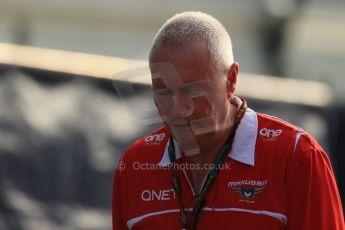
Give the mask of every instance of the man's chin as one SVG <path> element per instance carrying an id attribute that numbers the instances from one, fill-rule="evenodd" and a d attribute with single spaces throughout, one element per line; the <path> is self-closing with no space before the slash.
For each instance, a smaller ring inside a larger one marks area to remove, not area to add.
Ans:
<path id="1" fill-rule="evenodd" d="M 173 136 L 174 140 L 178 143 L 178 147 L 183 151 L 186 156 L 190 156 L 195 155 L 200 153 L 200 148 L 199 144 L 197 140 L 198 137 L 193 133 L 190 127 L 191 126 L 179 124 L 171 124 L 164 123 L 170 135 Z"/>
<path id="2" fill-rule="evenodd" d="M 178 144 L 178 147 L 183 151 L 186 156 L 191 156 L 195 155 L 200 154 L 202 149 L 204 149 L 207 144 L 215 138 L 216 134 L 216 132 L 203 132 L 199 134 L 195 134 L 190 127 L 191 126 L 172 126 L 165 124 L 165 126 L 170 134 Z"/>

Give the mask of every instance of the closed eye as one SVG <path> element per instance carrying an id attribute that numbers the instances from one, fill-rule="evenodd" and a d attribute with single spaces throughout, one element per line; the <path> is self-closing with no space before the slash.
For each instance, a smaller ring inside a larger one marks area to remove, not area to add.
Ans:
<path id="1" fill-rule="evenodd" d="M 196 85 L 195 86 L 191 86 L 187 87 L 183 90 L 185 94 L 189 95 L 191 97 L 197 97 L 202 96 L 205 92 L 206 91 L 205 87 Z"/>
<path id="2" fill-rule="evenodd" d="M 161 96 L 170 96 L 172 94 L 170 89 L 159 89 L 161 90 L 157 90 L 156 89 L 155 94 L 157 94 Z"/>

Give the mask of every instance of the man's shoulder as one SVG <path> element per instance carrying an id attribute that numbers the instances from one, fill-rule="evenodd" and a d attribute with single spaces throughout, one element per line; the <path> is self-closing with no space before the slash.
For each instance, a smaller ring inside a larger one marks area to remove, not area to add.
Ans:
<path id="1" fill-rule="evenodd" d="M 267 135 L 268 136 L 275 135 L 279 135 L 283 133 L 283 132 L 289 136 L 293 138 L 299 133 L 303 133 L 307 135 L 310 135 L 301 128 L 296 125 L 289 123 L 289 122 L 274 116 L 269 115 L 260 113 L 257 114 L 258 118 L 258 129 L 259 134 L 263 136 Z"/>
<path id="2" fill-rule="evenodd" d="M 284 138 L 284 140 L 293 144 L 294 151 L 297 147 L 302 145 L 305 148 L 321 148 L 317 142 L 311 135 L 301 128 L 297 126 L 279 118 L 265 114 L 258 113 L 258 132 L 259 136 L 269 138 L 276 137 L 280 136 Z"/>
<path id="3" fill-rule="evenodd" d="M 123 160 L 133 162 L 133 161 L 140 162 L 155 162 L 160 161 L 166 146 L 168 140 L 169 140 L 170 136 L 165 127 L 161 127 L 147 135 L 142 137 L 133 143 L 125 152 L 123 156 Z"/>

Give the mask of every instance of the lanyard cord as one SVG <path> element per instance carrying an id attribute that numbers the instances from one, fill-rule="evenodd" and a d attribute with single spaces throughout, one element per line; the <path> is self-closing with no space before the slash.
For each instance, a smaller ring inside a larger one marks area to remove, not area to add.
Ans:
<path id="1" fill-rule="evenodd" d="M 243 103 L 240 108 L 236 115 L 234 125 L 234 130 L 229 136 L 223 148 L 221 153 L 215 162 L 214 166 L 208 175 L 205 183 L 201 191 L 195 198 L 195 205 L 190 216 L 187 215 L 186 210 L 183 206 L 182 199 L 182 192 L 179 180 L 177 176 L 176 170 L 175 166 L 172 175 L 173 183 L 173 187 L 177 196 L 180 207 L 180 216 L 182 225 L 184 229 L 193 230 L 197 227 L 196 226 L 199 214 L 206 202 L 206 195 L 214 181 L 219 172 L 220 167 L 222 166 L 226 157 L 230 151 L 234 138 L 236 130 L 239 124 L 247 109 L 247 104 L 245 99 L 241 99 Z M 172 136 L 169 143 L 168 150 L 170 161 L 174 164 L 176 163 L 176 159 L 175 148 Z"/>

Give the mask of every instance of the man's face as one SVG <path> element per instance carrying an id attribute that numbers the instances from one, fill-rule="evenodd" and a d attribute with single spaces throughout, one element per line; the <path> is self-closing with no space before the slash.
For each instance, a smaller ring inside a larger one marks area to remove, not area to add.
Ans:
<path id="1" fill-rule="evenodd" d="M 194 155 L 207 148 L 207 144 L 217 139 L 222 131 L 233 124 L 227 124 L 229 113 L 229 91 L 226 76 L 220 76 L 217 70 L 211 67 L 210 58 L 210 54 L 203 42 L 198 41 L 185 45 L 171 48 L 162 46 L 156 49 L 151 61 L 150 66 L 152 77 L 153 94 L 159 113 L 163 120 L 165 125 L 187 155 Z"/>

